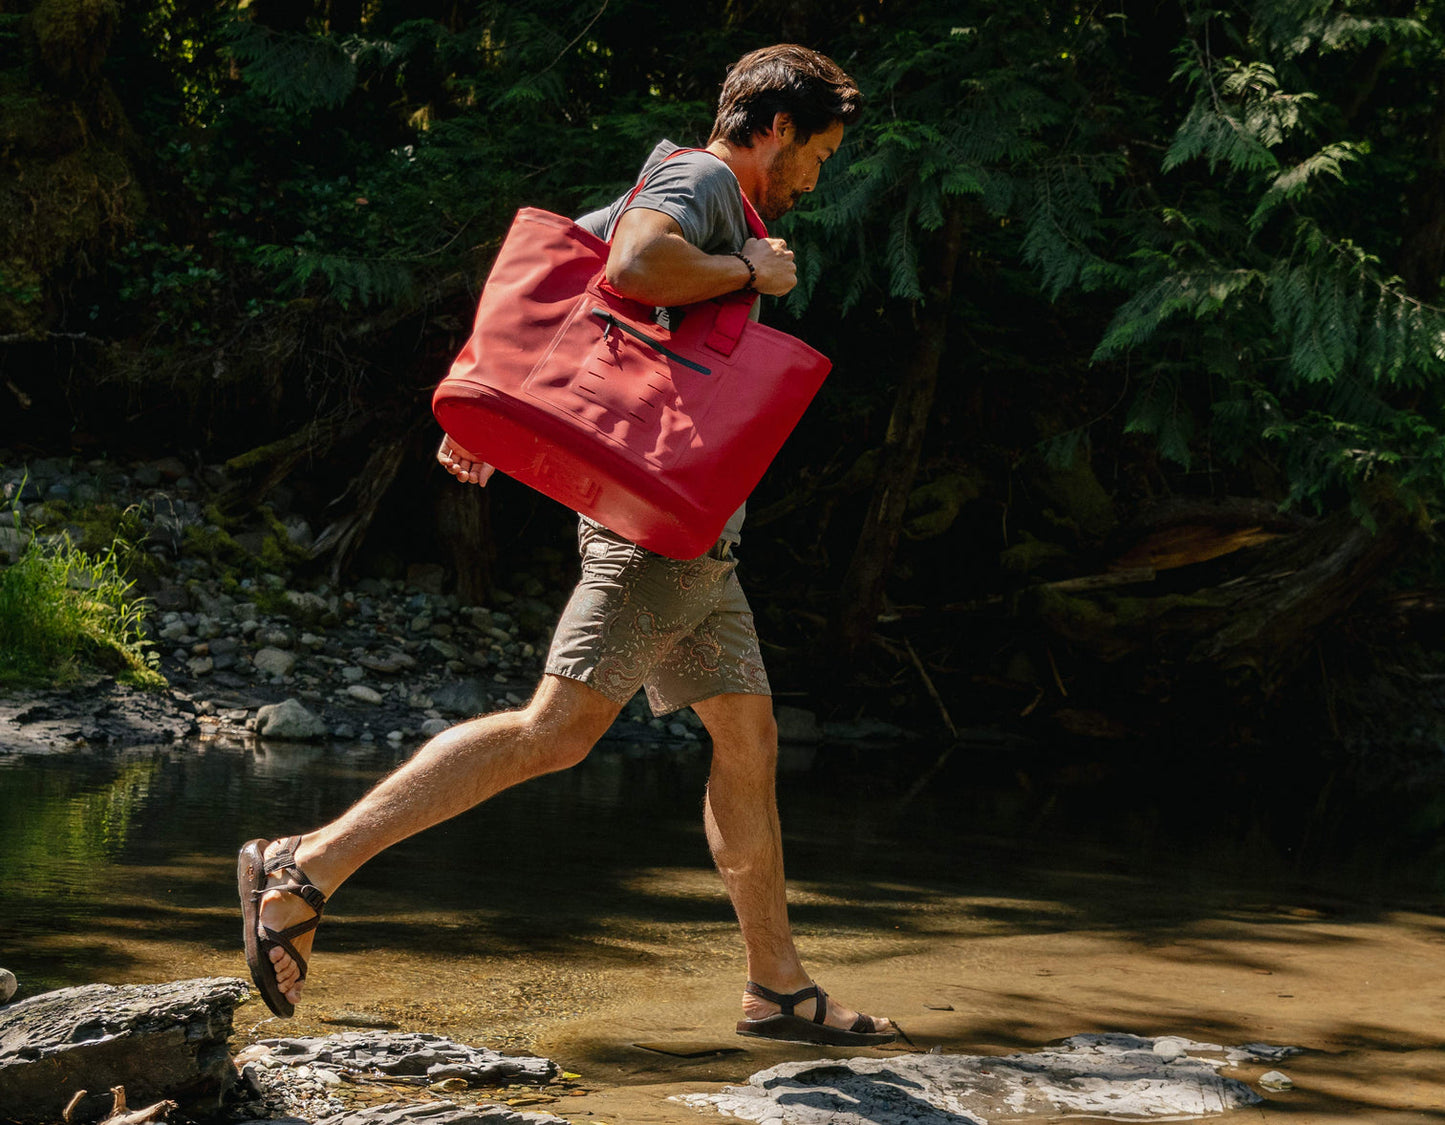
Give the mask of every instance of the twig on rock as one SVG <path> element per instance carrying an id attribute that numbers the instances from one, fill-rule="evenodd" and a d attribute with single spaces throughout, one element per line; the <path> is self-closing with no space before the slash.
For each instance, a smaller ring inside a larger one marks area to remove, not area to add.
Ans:
<path id="1" fill-rule="evenodd" d="M 88 1091 L 84 1089 L 79 1089 L 72 1097 L 65 1107 L 62 1113 L 62 1119 L 65 1125 L 71 1125 L 75 1111 L 78 1105 L 86 1096 Z"/>

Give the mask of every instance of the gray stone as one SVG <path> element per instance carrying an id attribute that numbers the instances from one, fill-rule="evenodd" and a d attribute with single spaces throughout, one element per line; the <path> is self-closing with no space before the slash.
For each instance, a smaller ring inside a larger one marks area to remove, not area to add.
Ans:
<path id="1" fill-rule="evenodd" d="M 378 705 L 384 701 L 382 694 L 364 684 L 352 684 L 346 688 L 346 696 L 361 702 L 372 705 Z"/>
<path id="2" fill-rule="evenodd" d="M 780 742 L 811 744 L 821 740 L 822 733 L 816 714 L 809 710 L 785 705 L 775 707 L 775 718 L 778 729 L 778 738 Z"/>
<path id="3" fill-rule="evenodd" d="M 329 1115 L 319 1120 L 316 1125 L 568 1125 L 567 1120 L 550 1114 L 519 1111 L 495 1104 L 460 1106 L 450 1102 L 392 1103 Z M 258 1122 L 254 1125 L 270 1125 L 265 1122 Z"/>
<path id="4" fill-rule="evenodd" d="M 86 985 L 43 994 L 0 1009 L 0 1100 L 6 1119 L 24 1123 L 57 1122 L 71 1097 L 82 1088 L 91 1092 L 76 1109 L 78 1121 L 102 1116 L 111 1107 L 110 1087 L 123 1085 L 133 1107 L 174 1098 L 190 1116 L 216 1110 L 237 1076 L 227 1051 L 235 1007 L 249 994 L 244 981 L 208 978 L 139 986 Z"/>
<path id="5" fill-rule="evenodd" d="M 214 669 L 214 661 L 208 656 L 200 656 L 187 660 L 187 667 L 191 676 L 198 677 L 210 675 Z"/>
<path id="6" fill-rule="evenodd" d="M 546 1058 L 502 1055 L 494 1050 L 463 1044 L 438 1035 L 426 1033 L 346 1032 L 319 1038 L 305 1037 L 262 1040 L 278 1062 L 294 1067 L 320 1064 L 342 1070 L 373 1071 L 396 1077 L 424 1077 L 437 1067 L 455 1068 L 474 1085 L 497 1085 L 523 1082 L 546 1083 L 559 1074 L 557 1065 Z"/>
<path id="7" fill-rule="evenodd" d="M 281 522 L 288 540 L 292 545 L 304 549 L 310 548 L 314 541 L 314 533 L 306 519 L 298 514 L 293 514 L 284 518 Z"/>
<path id="8" fill-rule="evenodd" d="M 1273 1070 L 1262 1075 L 1259 1080 L 1260 1086 L 1265 1089 L 1276 1092 L 1288 1091 L 1294 1088 L 1294 1083 L 1287 1075 L 1277 1070 Z"/>
<path id="9" fill-rule="evenodd" d="M 17 979 L 13 973 L 8 970 L 0 969 L 0 1004 L 7 1003 L 13 998 L 18 988 Z"/>
<path id="10" fill-rule="evenodd" d="M 445 714 L 461 715 L 471 717 L 485 713 L 492 707 L 492 698 L 477 679 L 468 679 L 440 686 L 431 692 L 433 704 L 437 709 Z"/>
<path id="11" fill-rule="evenodd" d="M 11 527 L 0 527 L 0 552 L 10 563 L 18 560 L 30 538 L 28 534 Z"/>
<path id="12" fill-rule="evenodd" d="M 422 723 L 420 729 L 420 733 L 425 737 L 430 738 L 442 733 L 453 725 L 444 719 L 429 719 Z"/>
<path id="13" fill-rule="evenodd" d="M 911 1125 L 951 1125 L 1002 1118 L 1086 1116 L 1176 1120 L 1244 1108 L 1263 1100 L 1244 1083 L 1220 1076 L 1218 1070 L 1247 1056 L 1247 1052 L 1169 1037 L 1189 1053 L 1167 1063 L 1154 1051 L 1155 1040 L 1124 1034 L 1077 1035 L 1045 1050 L 998 1057 L 922 1054 L 845 1058 L 781 1064 L 753 1075 L 746 1086 L 679 1096 L 675 1100 L 741 1119 L 783 1125 L 876 1125 L 907 1122 Z"/>
<path id="14" fill-rule="evenodd" d="M 297 741 L 307 741 L 325 738 L 328 732 L 326 725 L 322 719 L 310 711 L 296 699 L 290 698 L 279 704 L 263 706 L 258 710 L 256 718 L 256 731 L 259 736 L 273 739 Z"/>
<path id="15" fill-rule="evenodd" d="M 266 647 L 257 651 L 252 658 L 253 665 L 261 673 L 272 676 L 284 676 L 290 674 L 296 664 L 296 658 L 290 653 L 274 647 Z"/>
<path id="16" fill-rule="evenodd" d="M 414 668 L 417 660 L 405 652 L 389 651 L 378 655 L 367 654 L 358 658 L 356 662 L 364 668 L 380 673 L 389 675 Z"/>
<path id="17" fill-rule="evenodd" d="M 319 621 L 331 608 L 328 600 L 313 592 L 287 591 L 284 596 L 292 615 L 303 621 L 310 622 Z"/>
<path id="18" fill-rule="evenodd" d="M 210 642 L 210 654 L 216 670 L 226 670 L 235 666 L 238 659 L 240 644 L 235 638 L 220 637 Z"/>

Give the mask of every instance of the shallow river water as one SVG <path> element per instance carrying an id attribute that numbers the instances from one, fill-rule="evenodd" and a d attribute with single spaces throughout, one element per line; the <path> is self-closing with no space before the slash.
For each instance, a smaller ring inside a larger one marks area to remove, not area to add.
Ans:
<path id="1" fill-rule="evenodd" d="M 1233 1118 L 1251 1120 L 1445 1122 L 1445 855 L 1439 831 L 1445 807 L 1438 791 L 1366 795 L 1325 768 L 1286 764 L 1255 750 L 1234 760 L 1183 761 L 1152 751 L 1109 765 L 996 748 L 960 750 L 920 793 L 908 791 L 935 754 L 923 748 L 819 747 L 784 751 L 780 781 L 794 926 L 812 972 L 848 1004 L 895 1017 L 923 1049 L 977 1053 L 1025 1050 L 1077 1032 L 1119 1030 L 1223 1043 L 1268 1042 L 1307 1049 L 1286 1067 L 1297 1087 Z M 579 768 L 530 783 L 382 855 L 347 884 L 327 914 L 299 1018 L 282 1027 L 256 1002 L 240 1010 L 237 1038 L 329 1031 L 358 1018 L 554 1057 L 592 1091 L 550 1108 L 574 1120 L 654 1122 L 706 1119 L 661 1099 L 817 1053 L 732 1036 L 744 970 L 736 927 L 709 862 L 699 816 L 708 755 L 705 747 L 605 743 Z M 205 743 L 94 755 L 0 756 L 0 964 L 18 975 L 26 993 L 88 981 L 126 983 L 211 974 L 245 976 L 234 897 L 234 851 L 244 839 L 302 830 L 337 813 L 404 754 L 368 745 L 315 748 Z"/>

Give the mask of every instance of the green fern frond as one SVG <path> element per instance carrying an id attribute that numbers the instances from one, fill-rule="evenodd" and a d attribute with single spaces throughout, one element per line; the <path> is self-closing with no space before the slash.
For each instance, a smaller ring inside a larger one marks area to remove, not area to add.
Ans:
<path id="1" fill-rule="evenodd" d="M 351 56 L 333 38 L 305 33 L 280 32 L 243 19 L 231 22 L 226 48 L 240 66 L 243 77 L 251 88 L 288 112 L 305 112 L 339 106 L 349 97 L 356 84 L 356 66 Z"/>

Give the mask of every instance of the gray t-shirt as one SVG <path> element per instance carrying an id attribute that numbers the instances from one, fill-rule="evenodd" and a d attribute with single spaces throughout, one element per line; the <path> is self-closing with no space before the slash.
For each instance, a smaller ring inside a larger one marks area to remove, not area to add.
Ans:
<path id="1" fill-rule="evenodd" d="M 681 146 L 664 139 L 651 152 L 639 177 L 648 179 L 644 187 L 629 204 L 627 200 L 630 190 L 609 206 L 576 219 L 577 224 L 598 237 L 609 240 L 624 211 L 642 207 L 663 213 L 678 222 L 687 241 L 710 254 L 724 254 L 739 250 L 751 235 L 736 177 L 723 161 L 706 152 L 690 152 L 661 163 Z M 727 522 L 719 538 L 738 543 L 745 512 L 745 503 Z M 757 317 L 758 305 L 754 303 L 753 318 Z"/>

